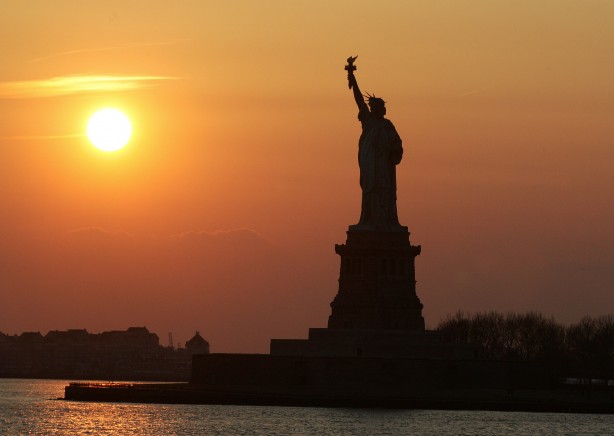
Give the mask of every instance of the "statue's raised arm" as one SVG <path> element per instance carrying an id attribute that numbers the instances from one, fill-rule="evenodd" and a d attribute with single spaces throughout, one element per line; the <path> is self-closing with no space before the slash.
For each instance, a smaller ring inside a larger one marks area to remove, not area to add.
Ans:
<path id="1" fill-rule="evenodd" d="M 368 108 L 365 102 L 362 94 L 356 80 L 354 73 L 357 67 L 352 64 L 357 58 L 357 56 L 354 57 L 350 56 L 347 60 L 348 63 L 345 67 L 345 69 L 348 73 L 348 87 L 353 90 L 354 97 L 357 105 L 359 109 L 359 111 L 368 110 Z"/>

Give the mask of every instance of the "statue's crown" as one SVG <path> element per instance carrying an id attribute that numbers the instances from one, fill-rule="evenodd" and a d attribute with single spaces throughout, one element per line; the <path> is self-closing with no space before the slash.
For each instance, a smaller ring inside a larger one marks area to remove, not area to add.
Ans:
<path id="1" fill-rule="evenodd" d="M 386 102 L 381 98 L 380 97 L 376 97 L 375 94 L 372 95 L 368 93 L 367 94 L 363 96 L 367 102 L 368 102 L 369 106 L 378 105 L 384 106 Z"/>

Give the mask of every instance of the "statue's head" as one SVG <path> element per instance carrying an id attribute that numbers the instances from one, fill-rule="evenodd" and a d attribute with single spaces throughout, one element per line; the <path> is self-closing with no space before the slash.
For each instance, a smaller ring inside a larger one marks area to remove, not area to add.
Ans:
<path id="1" fill-rule="evenodd" d="M 371 112 L 374 116 L 383 117 L 386 113 L 385 101 L 381 98 L 377 97 L 374 95 L 368 95 L 367 101 Z"/>

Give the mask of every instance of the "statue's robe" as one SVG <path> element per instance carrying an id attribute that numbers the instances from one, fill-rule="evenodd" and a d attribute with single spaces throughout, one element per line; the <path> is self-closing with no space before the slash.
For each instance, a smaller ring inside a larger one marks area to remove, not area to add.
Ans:
<path id="1" fill-rule="evenodd" d="M 359 142 L 358 158 L 360 170 L 360 185 L 362 189 L 362 204 L 360 221 L 357 227 L 367 229 L 379 229 L 383 230 L 399 228 L 396 203 L 396 173 L 395 166 L 401 161 L 403 153 L 402 141 L 391 121 L 382 117 L 374 117 L 369 110 L 365 108 L 359 112 L 358 118 L 362 125 L 362 132 Z"/>

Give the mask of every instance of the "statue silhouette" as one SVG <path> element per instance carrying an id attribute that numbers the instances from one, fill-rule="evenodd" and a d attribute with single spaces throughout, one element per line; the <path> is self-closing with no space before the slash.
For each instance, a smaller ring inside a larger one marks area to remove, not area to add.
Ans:
<path id="1" fill-rule="evenodd" d="M 362 191 L 362 200 L 360 220 L 358 224 L 350 226 L 350 230 L 402 230 L 397 217 L 396 195 L 396 171 L 395 166 L 400 163 L 403 154 L 402 141 L 391 121 L 385 118 L 386 109 L 384 100 L 373 95 L 363 96 L 359 88 L 354 72 L 357 68 L 352 64 L 357 57 L 350 57 L 345 68 L 348 72 L 348 85 L 352 90 L 359 111 L 358 118 L 362 126 L 362 131 L 359 141 L 358 159 L 360 170 L 360 184 Z"/>

